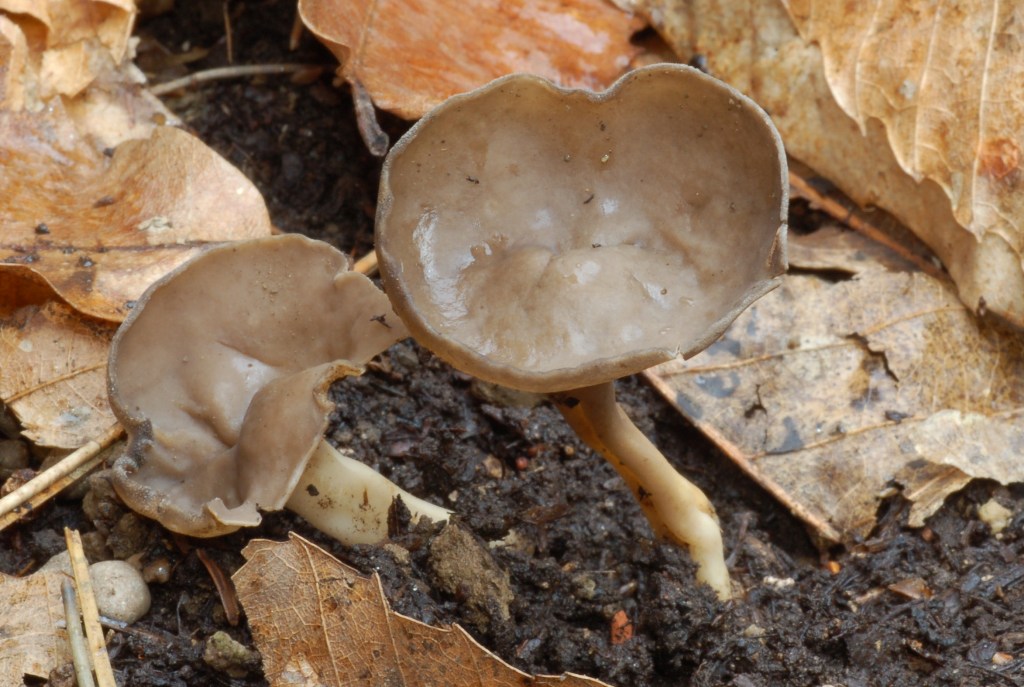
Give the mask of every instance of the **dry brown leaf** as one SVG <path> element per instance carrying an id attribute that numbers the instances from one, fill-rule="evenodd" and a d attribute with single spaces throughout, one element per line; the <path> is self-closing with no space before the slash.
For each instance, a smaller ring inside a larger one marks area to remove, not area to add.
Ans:
<path id="1" fill-rule="evenodd" d="M 21 578 L 0 574 L 0 650 L 0 685 L 23 685 L 25 675 L 47 678 L 52 669 L 70 661 L 67 633 L 63 627 L 64 615 L 61 593 L 61 584 L 66 577 L 65 573 L 55 570 L 46 570 Z"/>
<path id="2" fill-rule="evenodd" d="M 148 285 L 211 243 L 269 235 L 272 227 L 260 193 L 239 171 L 191 135 L 171 127 L 156 127 L 149 138 L 125 141 L 108 156 L 82 136 L 76 124 L 65 116 L 57 100 L 42 114 L 0 112 L 0 197 L 5 198 L 0 208 L 0 270 L 31 271 L 41 276 L 76 309 L 95 317 L 119 322 Z"/>
<path id="3" fill-rule="evenodd" d="M 883 207 L 915 231 L 946 264 L 965 303 L 972 309 L 993 311 L 1024 326 L 1024 254 L 1021 150 L 1024 146 L 1024 103 L 1019 96 L 1024 67 L 1021 33 L 1024 22 L 1019 3 L 975 3 L 973 11 L 952 3 L 818 3 L 790 0 L 789 5 L 808 41 L 799 34 L 781 0 L 635 0 L 683 60 L 699 53 L 707 57 L 709 69 L 759 102 L 773 117 L 789 153 L 827 177 L 858 203 Z"/>
<path id="4" fill-rule="evenodd" d="M 515 0 L 501 3 L 459 0 L 299 0 L 299 10 L 305 24 L 340 60 L 339 76 L 366 89 L 377 106 L 413 120 L 452 95 L 475 88 L 503 75 L 515 72 L 532 72 L 566 86 L 603 90 L 626 71 L 638 50 L 629 39 L 643 24 L 605 0 Z"/>
<path id="5" fill-rule="evenodd" d="M 0 45 L 22 45 L 18 60 L 3 78 L 18 84 L 18 88 L 0 90 L 0 108 L 18 110 L 26 106 L 37 110 L 39 104 L 57 95 L 75 97 L 84 91 L 100 74 L 111 71 L 124 60 L 129 51 L 129 41 L 136 12 L 134 0 L 0 0 Z"/>
<path id="6" fill-rule="evenodd" d="M 659 388 L 675 406 L 718 443 L 743 468 L 828 539 L 850 541 L 871 531 L 879 499 L 891 485 L 899 486 L 913 503 L 909 522 L 917 527 L 944 499 L 973 478 L 990 478 L 1005 483 L 1024 481 L 1024 434 L 1019 430 L 1024 416 L 1024 335 L 979 323 L 945 284 L 920 273 L 888 271 L 878 268 L 835 283 L 810 275 L 788 274 L 782 286 L 744 311 L 720 341 L 689 361 L 674 361 L 652 370 Z M 828 252 L 811 262 L 821 269 Z"/>
<path id="7" fill-rule="evenodd" d="M 83 317 L 65 304 L 56 300 L 43 300 L 40 305 L 28 305 L 3 313 L 0 323 L 0 400 L 15 412 L 21 423 L 24 435 L 38 445 L 75 449 L 101 433 L 116 420 L 107 404 L 106 383 L 107 352 L 116 326 L 110 323 Z M 12 290 L 25 291 L 26 283 L 0 271 L 0 300 L 7 304 L 7 296 Z"/>
<path id="8" fill-rule="evenodd" d="M 314 685 L 323 687 L 397 685 L 412 687 L 430 685 L 508 687 L 532 686 L 599 687 L 605 683 L 575 675 L 531 677 L 513 668 L 480 646 L 461 627 L 434 628 L 390 610 L 378 577 L 366 578 L 313 544 L 292 533 L 287 543 L 253 539 L 242 551 L 248 562 L 233 575 L 239 597 L 247 614 L 255 643 L 262 655 L 265 675 L 272 687 L 287 685 Z"/>

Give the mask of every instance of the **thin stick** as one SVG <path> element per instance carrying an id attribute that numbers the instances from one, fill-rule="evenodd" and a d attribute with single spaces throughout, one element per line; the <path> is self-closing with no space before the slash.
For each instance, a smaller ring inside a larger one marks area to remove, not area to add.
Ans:
<path id="1" fill-rule="evenodd" d="M 227 0 L 222 1 L 222 12 L 225 29 L 226 45 L 227 60 L 229 64 L 233 64 L 233 34 L 230 14 Z"/>
<path id="2" fill-rule="evenodd" d="M 69 484 L 81 477 L 99 462 L 97 455 L 123 435 L 123 430 L 119 424 L 114 424 L 99 438 L 92 440 L 14 491 L 0 499 L 0 531 L 19 519 L 22 515 L 39 506 Z"/>
<path id="3" fill-rule="evenodd" d="M 73 583 L 70 579 L 65 579 L 62 584 L 62 595 L 65 612 L 66 628 L 68 632 L 73 662 L 78 687 L 95 687 L 89 655 Z"/>
<path id="4" fill-rule="evenodd" d="M 106 646 L 102 627 L 99 620 L 99 614 L 80 535 L 78 531 L 65 528 L 65 535 L 81 607 L 81 612 L 98 687 L 117 687 Z"/>
<path id="5" fill-rule="evenodd" d="M 191 87 L 208 81 L 234 79 L 252 76 L 289 74 L 311 69 L 322 69 L 324 65 L 306 64 L 266 64 L 264 65 L 241 65 L 211 69 L 194 73 L 188 76 L 151 86 L 149 90 L 153 94 L 159 96 L 177 90 Z"/>
<path id="6" fill-rule="evenodd" d="M 301 15 L 297 7 L 289 37 L 288 47 L 291 52 L 297 50 L 300 44 L 303 33 L 304 26 Z"/>
<path id="7" fill-rule="evenodd" d="M 945 280 L 946 276 L 941 268 L 912 250 L 864 218 L 859 210 L 854 206 L 848 206 L 819 192 L 806 180 L 794 171 L 789 172 L 789 183 L 796 193 L 834 218 L 874 241 L 890 249 L 928 275 L 940 280 Z"/>
<path id="8" fill-rule="evenodd" d="M 214 583 L 220 597 L 226 619 L 232 627 L 238 625 L 241 611 L 235 587 L 232 581 L 215 561 L 203 549 L 197 547 L 195 551 L 199 559 L 203 564 Z"/>
<path id="9" fill-rule="evenodd" d="M 376 253 L 372 250 L 354 263 L 352 270 L 368 276 L 372 276 L 377 270 L 378 263 Z"/>

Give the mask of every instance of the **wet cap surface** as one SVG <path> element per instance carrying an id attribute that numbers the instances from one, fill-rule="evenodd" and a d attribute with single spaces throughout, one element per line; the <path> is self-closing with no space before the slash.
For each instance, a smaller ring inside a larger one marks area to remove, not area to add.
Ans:
<path id="1" fill-rule="evenodd" d="M 382 179 L 377 222 L 377 245 L 385 289 L 416 338 L 459 368 L 488 380 L 524 390 L 550 392 L 608 381 L 682 354 L 691 356 L 711 343 L 746 305 L 773 287 L 785 267 L 785 221 L 788 195 L 787 168 L 780 139 L 763 111 L 737 91 L 696 70 L 679 65 L 661 65 L 632 72 L 606 92 L 565 91 L 535 76 L 515 75 L 450 100 L 417 123 L 389 154 Z"/>

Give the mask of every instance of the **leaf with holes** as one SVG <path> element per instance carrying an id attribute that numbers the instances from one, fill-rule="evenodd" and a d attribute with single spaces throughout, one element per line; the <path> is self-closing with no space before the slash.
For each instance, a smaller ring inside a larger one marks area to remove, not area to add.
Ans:
<path id="1" fill-rule="evenodd" d="M 989 478 L 1005 483 L 1024 481 L 1024 435 L 1019 428 L 1024 415 L 1024 334 L 979 322 L 959 301 L 949 285 L 920 273 L 865 268 L 863 255 L 859 274 L 834 282 L 812 274 L 787 274 L 781 287 L 747 309 L 716 344 L 688 361 L 672 361 L 651 371 L 658 387 L 675 406 L 723 448 L 730 457 L 830 541 L 849 541 L 871 532 L 879 499 L 895 485 L 913 502 L 909 523 L 917 527 L 952 493 L 974 478 Z M 852 257 L 835 261 L 836 249 L 793 251 L 829 275 L 829 259 L 844 272 Z"/>

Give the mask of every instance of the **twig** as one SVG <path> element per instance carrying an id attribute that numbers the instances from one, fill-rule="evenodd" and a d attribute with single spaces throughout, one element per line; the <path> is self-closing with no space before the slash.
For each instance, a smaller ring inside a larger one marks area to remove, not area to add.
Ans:
<path id="1" fill-rule="evenodd" d="M 88 563 L 85 557 L 80 535 L 77 530 L 65 529 L 65 535 L 80 603 L 82 618 L 98 687 L 117 687 L 104 639 L 103 630 L 99 621 L 99 614 L 88 570 Z"/>
<path id="2" fill-rule="evenodd" d="M 300 44 L 303 33 L 304 25 L 299 9 L 296 6 L 296 11 L 289 37 L 288 47 L 291 52 L 297 50 Z"/>
<path id="3" fill-rule="evenodd" d="M 70 579 L 65 579 L 62 584 L 62 595 L 65 612 L 66 628 L 68 632 L 74 668 L 78 687 L 95 687 L 88 651 L 73 583 Z"/>
<path id="4" fill-rule="evenodd" d="M 322 69 L 324 65 L 308 64 L 267 64 L 263 65 L 243 65 L 215 68 L 194 73 L 184 77 L 149 87 L 151 93 L 158 96 L 177 90 L 191 87 L 209 81 L 241 78 L 250 76 L 290 74 L 312 69 Z"/>
<path id="5" fill-rule="evenodd" d="M 864 218 L 861 212 L 853 205 L 848 206 L 819 192 L 805 179 L 799 174 L 791 170 L 789 174 L 789 182 L 796 194 L 810 202 L 832 217 L 865 236 L 897 253 L 901 257 L 915 265 L 920 270 L 931 277 L 941 280 L 946 278 L 943 270 L 928 259 L 915 252 Z"/>
<path id="6" fill-rule="evenodd" d="M 378 263 L 376 253 L 372 250 L 354 263 L 352 270 L 368 276 L 373 275 L 377 270 Z"/>
<path id="7" fill-rule="evenodd" d="M 240 607 L 236 591 L 233 583 L 218 564 L 201 548 L 196 547 L 195 551 L 199 559 L 203 564 L 214 583 L 220 597 L 226 620 L 233 626 L 237 626 L 240 618 Z"/>
<path id="8" fill-rule="evenodd" d="M 16 521 L 24 514 L 36 508 L 67 486 L 83 476 L 100 462 L 98 454 L 122 436 L 123 430 L 119 424 L 114 424 L 99 438 L 92 440 L 14 491 L 0 499 L 0 532 Z"/>
<path id="9" fill-rule="evenodd" d="M 230 14 L 227 0 L 222 1 L 222 12 L 225 29 L 226 45 L 226 50 L 227 60 L 229 64 L 233 64 L 233 34 Z"/>
<path id="10" fill-rule="evenodd" d="M 383 157 L 387 152 L 389 145 L 389 137 L 380 126 L 377 119 L 375 106 L 368 91 L 360 81 L 354 78 L 349 78 L 358 129 L 364 142 L 371 154 L 377 157 Z"/>

